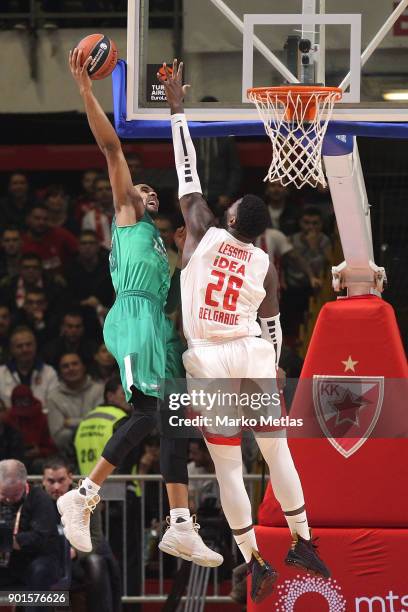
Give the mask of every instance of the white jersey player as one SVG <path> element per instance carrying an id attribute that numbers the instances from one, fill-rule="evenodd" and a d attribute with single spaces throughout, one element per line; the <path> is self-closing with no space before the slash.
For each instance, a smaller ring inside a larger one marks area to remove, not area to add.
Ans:
<path id="1" fill-rule="evenodd" d="M 271 378 L 276 376 L 282 336 L 279 320 L 278 287 L 276 271 L 266 254 L 252 243 L 265 231 L 268 221 L 268 212 L 265 203 L 257 196 L 247 195 L 229 207 L 226 217 L 227 229 L 216 229 L 214 216 L 203 197 L 196 167 L 196 155 L 184 113 L 183 100 L 186 89 L 182 84 L 182 67 L 174 59 L 172 72 L 163 64 L 166 78 L 163 82 L 170 109 L 175 160 L 179 183 L 179 198 L 187 232 L 183 255 L 183 269 L 181 275 L 182 302 L 184 331 L 189 347 L 183 358 L 187 373 L 190 377 L 221 379 Z M 277 572 L 260 556 L 252 523 L 251 505 L 242 478 L 242 456 L 239 444 L 215 443 L 206 439 L 207 445 L 215 466 L 223 510 L 251 574 L 251 597 L 256 604 L 267 597 L 277 579 Z M 278 431 L 278 435 L 255 435 L 259 447 L 268 465 L 275 495 L 281 505 L 293 538 L 292 546 L 285 560 L 289 564 L 306 569 L 327 578 L 331 574 L 318 556 L 309 531 L 300 481 L 283 433 Z"/>

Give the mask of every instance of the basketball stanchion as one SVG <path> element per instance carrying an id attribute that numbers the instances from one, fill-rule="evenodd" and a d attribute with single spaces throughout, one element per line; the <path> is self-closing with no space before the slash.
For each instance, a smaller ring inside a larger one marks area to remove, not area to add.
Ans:
<path id="1" fill-rule="evenodd" d="M 325 186 L 326 182 L 322 166 L 322 144 L 335 104 L 342 98 L 342 89 L 335 87 L 292 85 L 287 86 L 254 88 L 247 89 L 248 98 L 254 103 L 263 122 L 265 130 L 271 141 L 272 147 L 272 161 L 264 181 L 278 181 L 285 186 L 293 183 L 300 190 L 306 183 L 315 188 L 318 184 Z"/>

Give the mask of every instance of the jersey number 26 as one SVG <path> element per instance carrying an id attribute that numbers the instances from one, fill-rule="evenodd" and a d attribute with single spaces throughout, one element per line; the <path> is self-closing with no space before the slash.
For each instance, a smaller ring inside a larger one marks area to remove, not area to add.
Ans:
<path id="1" fill-rule="evenodd" d="M 227 286 L 222 299 L 222 309 L 230 311 L 235 311 L 239 294 L 239 289 L 242 287 L 243 279 L 235 276 L 228 276 Z M 219 281 L 208 284 L 205 295 L 205 301 L 206 305 L 219 308 L 220 302 L 212 297 L 213 292 L 221 292 L 224 288 L 226 278 L 226 274 L 218 270 L 212 270 L 211 275 L 216 277 Z"/>

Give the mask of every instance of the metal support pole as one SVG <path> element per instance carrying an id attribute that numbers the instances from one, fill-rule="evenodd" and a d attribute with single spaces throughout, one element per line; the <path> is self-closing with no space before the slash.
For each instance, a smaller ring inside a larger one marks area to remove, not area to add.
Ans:
<path id="1" fill-rule="evenodd" d="M 320 24 L 319 29 L 319 46 L 317 62 L 316 71 L 316 79 L 317 83 L 321 83 L 324 85 L 326 81 L 326 71 L 325 67 L 326 51 L 326 27 L 324 24 Z M 320 0 L 319 11 L 321 15 L 324 15 L 326 11 L 326 0 Z"/>
<path id="2" fill-rule="evenodd" d="M 284 79 L 290 83 L 299 83 L 299 80 L 277 57 L 257 36 L 253 36 L 253 42 L 254 46 L 277 71 L 282 75 Z M 244 24 L 230 8 L 221 0 L 210 0 L 214 5 L 242 34 L 244 29 Z"/>
<path id="3" fill-rule="evenodd" d="M 361 68 L 364 66 L 373 53 L 381 43 L 391 28 L 408 6 L 408 0 L 402 0 L 373 38 L 364 51 L 361 56 Z M 344 91 L 350 86 L 350 78 L 351 72 L 349 72 L 340 84 L 339 87 Z"/>

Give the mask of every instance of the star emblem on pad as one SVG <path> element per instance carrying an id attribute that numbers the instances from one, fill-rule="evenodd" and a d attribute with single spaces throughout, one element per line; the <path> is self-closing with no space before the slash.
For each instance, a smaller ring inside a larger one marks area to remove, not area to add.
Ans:
<path id="1" fill-rule="evenodd" d="M 355 372 L 355 367 L 359 362 L 355 360 L 352 359 L 351 355 L 349 355 L 347 360 L 343 361 L 342 362 L 343 365 L 344 363 L 345 369 L 344 371 L 346 372 L 350 370 L 354 372 Z"/>
<path id="2" fill-rule="evenodd" d="M 343 423 L 348 422 L 359 427 L 359 410 L 369 405 L 371 403 L 356 395 L 347 390 L 346 391 L 341 400 L 331 402 L 332 405 L 337 412 L 335 425 L 337 426 Z"/>

